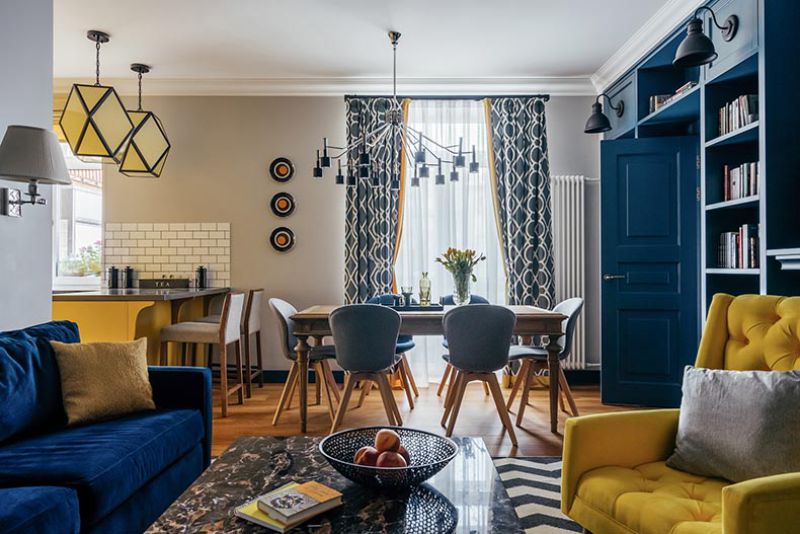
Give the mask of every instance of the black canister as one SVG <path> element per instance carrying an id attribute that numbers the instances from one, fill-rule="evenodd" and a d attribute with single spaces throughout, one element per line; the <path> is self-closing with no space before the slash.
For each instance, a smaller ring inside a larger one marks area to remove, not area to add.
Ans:
<path id="1" fill-rule="evenodd" d="M 198 289 L 203 289 L 207 288 L 207 270 L 204 266 L 200 266 L 196 269 L 197 285 Z"/>
<path id="2" fill-rule="evenodd" d="M 125 285 L 127 289 L 133 289 L 134 287 L 135 270 L 130 266 L 126 266 L 125 271 Z"/>
<path id="3" fill-rule="evenodd" d="M 119 289 L 119 270 L 116 266 L 109 267 L 108 276 L 108 289 Z"/>

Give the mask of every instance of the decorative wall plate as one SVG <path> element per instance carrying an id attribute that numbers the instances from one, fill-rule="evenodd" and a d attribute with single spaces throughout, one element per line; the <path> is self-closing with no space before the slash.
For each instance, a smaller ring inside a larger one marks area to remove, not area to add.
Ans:
<path id="1" fill-rule="evenodd" d="M 270 242 L 274 249 L 280 252 L 286 252 L 295 246 L 295 237 L 293 231 L 286 227 L 278 227 L 270 234 Z"/>
<path id="2" fill-rule="evenodd" d="M 273 196 L 270 202 L 270 206 L 274 214 L 280 217 L 286 217 L 292 214 L 296 207 L 295 200 L 291 194 L 284 192 L 279 192 Z"/>
<path id="3" fill-rule="evenodd" d="M 293 177 L 295 169 L 293 163 L 288 158 L 282 157 L 278 157 L 272 161 L 269 167 L 270 176 L 276 181 L 281 182 L 288 182 Z"/>

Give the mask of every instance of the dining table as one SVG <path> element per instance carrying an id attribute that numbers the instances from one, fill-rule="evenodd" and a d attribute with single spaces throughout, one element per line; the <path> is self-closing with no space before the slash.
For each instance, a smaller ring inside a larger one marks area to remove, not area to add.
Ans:
<path id="1" fill-rule="evenodd" d="M 324 337 L 332 335 L 329 318 L 338 305 L 313 305 L 294 314 L 291 318 L 294 323 L 294 336 L 298 339 L 295 348 L 299 373 L 300 432 L 305 433 L 307 429 L 309 351 L 311 347 L 309 340 L 313 338 L 315 345 L 322 345 Z M 561 348 L 557 341 L 564 335 L 562 324 L 567 317 L 560 313 L 528 305 L 508 305 L 507 308 L 514 312 L 516 321 L 513 333 L 521 337 L 547 336 L 548 366 L 550 377 L 558 377 L 560 366 L 559 356 Z M 401 315 L 400 334 L 413 335 L 443 335 L 443 317 L 452 306 L 445 306 L 443 309 L 439 307 L 429 310 L 393 308 Z M 549 380 L 550 422 L 551 432 L 556 433 L 558 425 L 558 408 L 559 382 L 557 378 Z"/>

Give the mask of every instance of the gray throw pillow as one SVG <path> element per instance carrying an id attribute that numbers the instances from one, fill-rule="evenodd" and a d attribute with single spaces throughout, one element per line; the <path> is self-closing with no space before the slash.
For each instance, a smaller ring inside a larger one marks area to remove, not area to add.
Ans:
<path id="1" fill-rule="evenodd" d="M 683 392 L 675 450 L 666 463 L 669 467 L 699 475 L 723 478 L 735 482 L 782 473 L 800 471 L 800 371 L 781 372 L 775 371 L 731 371 L 686 367 L 682 388 Z"/>

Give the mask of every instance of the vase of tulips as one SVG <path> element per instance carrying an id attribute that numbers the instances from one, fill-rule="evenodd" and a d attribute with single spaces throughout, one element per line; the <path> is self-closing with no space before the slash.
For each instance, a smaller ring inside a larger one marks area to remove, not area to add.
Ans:
<path id="1" fill-rule="evenodd" d="M 473 272 L 475 266 L 481 261 L 486 259 L 483 254 L 478 255 L 476 251 L 469 249 L 461 250 L 453 248 L 447 248 L 449 249 L 434 261 L 443 265 L 445 269 L 452 274 L 454 283 L 453 299 L 455 305 L 461 305 L 470 303 L 471 294 L 470 289 L 471 282 L 478 281 Z"/>

